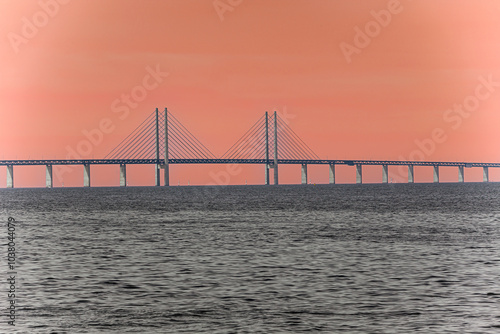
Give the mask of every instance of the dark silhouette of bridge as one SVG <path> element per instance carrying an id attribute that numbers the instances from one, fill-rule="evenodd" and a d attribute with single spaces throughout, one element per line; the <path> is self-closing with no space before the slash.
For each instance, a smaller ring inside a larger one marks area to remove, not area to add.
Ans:
<path id="1" fill-rule="evenodd" d="M 169 164 L 261 164 L 265 165 L 265 184 L 270 185 L 270 169 L 274 174 L 274 184 L 279 185 L 278 168 L 280 164 L 301 164 L 302 184 L 307 184 L 307 165 L 329 165 L 329 184 L 335 184 L 335 165 L 355 166 L 356 172 L 356 183 L 362 183 L 362 165 L 382 165 L 382 183 L 388 183 L 388 166 L 408 166 L 408 183 L 414 183 L 414 166 L 429 166 L 434 168 L 434 182 L 439 183 L 439 167 L 458 167 L 458 182 L 464 182 L 464 168 L 483 167 L 483 182 L 489 182 L 489 167 L 500 167 L 500 163 L 408 161 L 364 160 L 322 160 L 291 128 L 275 111 L 271 116 L 267 112 L 252 125 L 247 132 L 220 157 L 217 157 L 202 143 L 170 112 L 165 108 L 163 114 L 157 110 L 151 114 L 119 144 L 102 159 L 30 160 L 0 160 L 0 165 L 7 166 L 7 188 L 14 188 L 14 166 L 31 165 L 46 165 L 46 187 L 53 187 L 52 165 L 84 165 L 84 186 L 90 187 L 91 181 L 90 165 L 120 165 L 120 186 L 127 186 L 126 166 L 132 164 L 155 164 L 155 185 L 160 186 L 160 174 L 163 169 L 165 186 L 169 186 Z"/>

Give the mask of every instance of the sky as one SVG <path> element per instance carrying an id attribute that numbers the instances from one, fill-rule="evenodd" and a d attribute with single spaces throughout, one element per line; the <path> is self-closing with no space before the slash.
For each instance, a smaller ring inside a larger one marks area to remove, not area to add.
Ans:
<path id="1" fill-rule="evenodd" d="M 75 152 L 82 158 L 102 158 L 157 108 L 167 108 L 217 156 L 221 155 L 267 111 L 288 115 L 289 126 L 323 159 L 355 159 L 500 162 L 500 43 L 500 2 L 495 0 L 178 0 L 0 0 L 0 159 L 64 159 Z M 265 166 L 237 166 L 237 172 L 230 173 L 226 165 L 172 165 L 170 184 L 263 184 Z M 45 185 L 45 170 L 41 167 L 15 167 L 15 187 L 39 187 Z M 55 169 L 54 186 L 82 186 L 83 166 Z M 118 166 L 92 166 L 92 185 L 113 186 L 119 183 Z M 129 185 L 153 185 L 154 166 L 128 166 Z M 280 183 L 300 183 L 300 165 L 280 166 Z M 328 183 L 328 166 L 309 166 L 309 180 L 314 183 Z M 354 167 L 337 166 L 337 183 L 355 182 Z M 382 182 L 381 166 L 364 167 L 364 182 Z M 432 167 L 415 169 L 417 182 L 432 182 Z M 390 167 L 390 173 L 395 182 L 406 182 L 405 168 Z M 441 168 L 442 181 L 457 181 L 457 168 Z M 482 181 L 482 169 L 466 169 L 466 181 Z M 0 188 L 6 185 L 6 167 L 0 167 Z M 491 170 L 491 180 L 500 181 L 500 171 Z M 93 144 L 88 137 L 89 133 L 95 135 Z"/>

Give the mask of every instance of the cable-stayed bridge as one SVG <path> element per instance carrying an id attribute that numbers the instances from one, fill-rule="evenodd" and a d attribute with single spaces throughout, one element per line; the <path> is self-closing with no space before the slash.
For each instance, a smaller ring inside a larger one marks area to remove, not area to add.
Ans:
<path id="1" fill-rule="evenodd" d="M 335 184 L 335 165 L 354 166 L 356 171 L 356 183 L 362 183 L 362 165 L 382 165 L 382 183 L 388 183 L 389 176 L 388 166 L 408 166 L 408 183 L 414 183 L 414 166 L 428 166 L 434 169 L 434 182 L 439 182 L 439 167 L 458 167 L 458 182 L 464 182 L 464 168 L 478 167 L 483 168 L 483 182 L 489 182 L 489 167 L 500 167 L 500 163 L 416 161 L 358 160 L 322 160 L 291 128 L 276 112 L 270 114 L 266 113 L 260 118 L 221 156 L 217 157 L 182 124 L 174 115 L 165 108 L 164 112 L 154 111 L 120 143 L 102 159 L 0 160 L 0 165 L 7 166 L 7 188 L 14 188 L 14 166 L 39 165 L 46 165 L 46 187 L 53 187 L 53 165 L 84 165 L 84 186 L 91 187 L 91 165 L 113 164 L 120 166 L 120 186 L 127 186 L 126 166 L 132 164 L 151 164 L 155 166 L 155 185 L 160 186 L 160 174 L 164 172 L 164 185 L 169 186 L 169 164 L 264 164 L 264 183 L 270 185 L 270 170 L 273 171 L 274 185 L 279 184 L 279 164 L 301 164 L 302 184 L 307 184 L 307 165 L 329 165 L 329 184 Z"/>

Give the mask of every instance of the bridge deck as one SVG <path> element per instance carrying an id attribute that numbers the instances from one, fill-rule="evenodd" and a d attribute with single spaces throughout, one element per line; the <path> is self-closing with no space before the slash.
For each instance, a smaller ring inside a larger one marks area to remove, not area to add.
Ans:
<path id="1" fill-rule="evenodd" d="M 347 165 L 351 166 L 358 165 L 402 165 L 425 166 L 448 166 L 479 167 L 500 167 L 500 163 L 466 162 L 411 161 L 358 160 L 308 160 L 286 159 L 279 159 L 277 164 L 301 164 L 320 165 L 324 164 Z M 106 165 L 113 164 L 162 164 L 164 159 L 83 159 L 79 160 L 0 160 L 0 166 L 17 165 L 79 165 L 102 164 Z M 259 159 L 169 159 L 169 164 L 258 164 L 273 163 L 273 160 Z"/>

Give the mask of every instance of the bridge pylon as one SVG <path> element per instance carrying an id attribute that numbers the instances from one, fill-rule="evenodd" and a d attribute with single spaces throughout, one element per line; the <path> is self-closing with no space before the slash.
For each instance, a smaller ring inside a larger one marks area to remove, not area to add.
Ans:
<path id="1" fill-rule="evenodd" d="M 164 171 L 164 186 L 169 186 L 169 145 L 168 141 L 169 137 L 168 128 L 169 128 L 168 123 L 168 112 L 167 108 L 165 108 L 164 113 L 164 126 L 165 130 L 164 137 L 164 167 L 163 165 Z"/>
<path id="2" fill-rule="evenodd" d="M 265 115 L 265 161 L 266 159 L 265 168 L 265 184 L 268 185 L 270 184 L 270 178 L 269 171 L 270 167 L 269 160 L 269 124 L 268 113 L 266 110 Z"/>
<path id="3" fill-rule="evenodd" d="M 163 114 L 157 107 L 154 111 L 118 145 L 106 155 L 105 159 L 122 160 L 151 160 L 155 168 L 155 186 L 161 186 L 161 171 L 163 168 L 164 180 L 164 186 L 169 186 L 169 166 L 172 161 L 179 163 L 181 161 L 216 159 L 213 153 L 208 149 L 165 107 Z"/>
<path id="4" fill-rule="evenodd" d="M 161 185 L 161 181 L 160 177 L 162 168 L 164 171 L 164 186 L 169 186 L 169 135 L 168 130 L 169 126 L 168 119 L 168 111 L 165 107 L 163 117 L 164 121 L 163 128 L 164 126 L 163 143 L 162 142 L 164 149 L 163 154 L 163 159 L 162 163 L 156 164 L 155 183 L 156 187 Z M 161 161 L 160 146 L 161 146 L 160 139 L 160 125 L 159 111 L 156 107 L 155 114 L 155 128 L 156 126 L 155 135 L 156 160 Z"/>
<path id="5" fill-rule="evenodd" d="M 155 110 L 155 141 L 156 155 L 155 155 L 157 162 L 160 158 L 160 152 L 159 143 L 160 145 L 159 138 L 159 112 L 157 107 Z M 156 186 L 160 186 L 160 164 L 156 163 L 158 164 L 155 164 L 155 184 Z"/>
<path id="6" fill-rule="evenodd" d="M 279 184 L 278 177 L 278 128 L 278 122 L 277 113 L 278 112 L 274 111 L 274 165 L 273 163 L 274 171 L 274 185 L 278 185 Z"/>
<path id="7" fill-rule="evenodd" d="M 260 160 L 265 166 L 265 184 L 270 185 L 270 169 L 273 169 L 274 175 L 274 184 L 279 185 L 279 176 L 278 172 L 280 163 L 289 163 L 290 160 L 306 161 L 313 160 L 319 160 L 319 158 L 300 138 L 290 127 L 285 120 L 280 117 L 275 110 L 271 116 L 266 110 L 264 115 L 241 137 L 221 156 L 221 159 L 242 160 L 248 159 L 253 160 Z"/>

